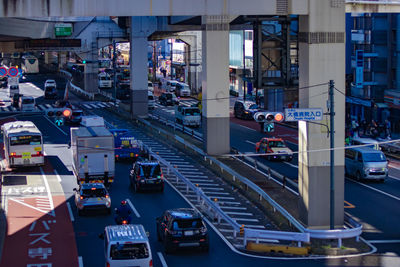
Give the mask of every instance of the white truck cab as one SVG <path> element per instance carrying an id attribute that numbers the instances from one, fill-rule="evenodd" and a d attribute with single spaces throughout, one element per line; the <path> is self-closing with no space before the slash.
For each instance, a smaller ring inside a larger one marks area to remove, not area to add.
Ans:
<path id="1" fill-rule="evenodd" d="M 176 106 L 175 109 L 175 120 L 179 123 L 183 124 L 185 126 L 199 127 L 201 122 L 201 117 L 199 108 L 195 107 L 181 106 Z"/>
<path id="2" fill-rule="evenodd" d="M 105 227 L 104 235 L 100 236 L 104 239 L 104 249 L 106 266 L 113 267 L 131 266 L 144 267 L 152 267 L 153 265 L 152 255 L 148 237 L 143 225 L 137 225 L 129 224 L 127 225 L 113 225 Z"/>

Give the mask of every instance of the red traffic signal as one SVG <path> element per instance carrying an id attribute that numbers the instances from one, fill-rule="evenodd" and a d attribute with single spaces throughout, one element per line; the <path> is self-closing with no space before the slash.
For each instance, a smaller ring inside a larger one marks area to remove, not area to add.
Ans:
<path id="1" fill-rule="evenodd" d="M 68 118 L 72 115 L 72 110 L 69 108 L 54 108 L 46 111 L 45 114 L 49 117 L 56 117 L 61 118 L 59 117 Z"/>
<path id="2" fill-rule="evenodd" d="M 284 121 L 284 117 L 283 113 L 279 112 L 258 112 L 254 114 L 254 118 L 256 122 L 271 122 L 269 123 L 276 122 L 282 122 Z"/>
<path id="3" fill-rule="evenodd" d="M 66 117 L 70 117 L 72 115 L 72 111 L 69 109 L 64 109 L 64 111 L 62 113 L 63 116 Z"/>

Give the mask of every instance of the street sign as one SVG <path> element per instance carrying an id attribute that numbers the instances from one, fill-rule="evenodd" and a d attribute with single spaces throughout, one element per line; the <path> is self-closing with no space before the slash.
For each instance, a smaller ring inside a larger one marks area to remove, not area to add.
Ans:
<path id="1" fill-rule="evenodd" d="M 285 121 L 322 121 L 323 119 L 323 112 L 322 108 L 298 108 L 296 109 L 285 109 Z"/>
<path id="2" fill-rule="evenodd" d="M 71 36 L 72 34 L 72 23 L 56 23 L 55 26 L 55 35 L 56 37 Z"/>
<path id="3" fill-rule="evenodd" d="M 18 69 L 15 67 L 10 67 L 8 71 L 9 76 L 14 77 L 16 77 L 18 74 Z"/>
<path id="4" fill-rule="evenodd" d="M 3 77 L 7 75 L 8 73 L 7 68 L 3 67 L 0 67 L 0 77 Z"/>
<path id="5" fill-rule="evenodd" d="M 264 122 L 264 132 L 268 132 L 269 133 L 274 132 L 274 123 L 272 122 Z"/>
<path id="6" fill-rule="evenodd" d="M 9 77 L 8 80 L 8 85 L 12 86 L 13 85 L 17 85 L 19 84 L 18 77 Z"/>

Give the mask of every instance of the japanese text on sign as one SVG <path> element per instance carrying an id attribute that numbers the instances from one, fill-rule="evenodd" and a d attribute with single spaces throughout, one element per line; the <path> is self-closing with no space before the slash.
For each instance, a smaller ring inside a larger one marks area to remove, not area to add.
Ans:
<path id="1" fill-rule="evenodd" d="M 302 121 L 300 120 L 307 121 L 322 121 L 323 119 L 323 112 L 322 108 L 306 108 L 302 109 L 285 109 L 285 121 Z"/>

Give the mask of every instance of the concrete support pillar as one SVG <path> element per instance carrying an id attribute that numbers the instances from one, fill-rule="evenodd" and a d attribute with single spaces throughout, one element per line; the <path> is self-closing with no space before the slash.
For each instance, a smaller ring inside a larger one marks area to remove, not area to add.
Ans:
<path id="1" fill-rule="evenodd" d="M 154 32 L 156 24 L 156 19 L 152 17 L 131 17 L 130 53 L 130 68 L 131 100 L 131 114 L 133 118 L 140 117 L 148 117 L 148 44 L 147 37 Z"/>
<path id="2" fill-rule="evenodd" d="M 67 52 L 59 52 L 58 55 L 59 56 L 58 60 L 59 66 L 58 65 L 59 69 L 60 69 L 64 67 L 66 65 L 67 61 Z"/>
<path id="3" fill-rule="evenodd" d="M 87 92 L 93 93 L 97 93 L 99 91 L 98 84 L 98 68 L 97 57 L 95 61 L 92 56 L 91 58 L 89 55 L 89 60 L 87 60 L 91 63 L 87 63 L 85 64 L 84 75 L 84 86 L 85 86 L 84 90 Z"/>
<path id="4" fill-rule="evenodd" d="M 335 91 L 335 146 L 342 147 L 344 143 L 345 109 L 345 84 L 345 10 L 343 2 L 324 1 L 318 0 L 309 0 L 309 16 L 300 16 L 299 21 L 299 88 L 299 104 L 300 108 L 322 108 L 327 113 L 327 107 L 329 80 L 334 80 L 336 88 L 342 92 Z M 329 149 L 329 142 L 326 127 L 306 122 L 299 122 L 299 169 L 298 173 L 300 200 L 299 206 L 302 221 L 310 228 L 329 228 L 330 222 L 330 150 L 314 152 L 301 152 L 313 150 Z M 335 150 L 335 175 L 334 179 L 335 215 L 334 224 L 342 227 L 344 219 L 344 149 Z M 329 116 L 324 116 L 324 124 L 329 124 Z"/>
<path id="5" fill-rule="evenodd" d="M 202 39 L 203 43 L 202 48 L 202 53 L 203 59 L 202 64 L 203 76 L 202 80 L 203 104 L 203 130 L 204 148 L 207 153 L 213 155 L 225 154 L 230 152 L 230 129 L 229 106 L 229 17 L 225 16 L 204 16 L 202 19 Z"/>

